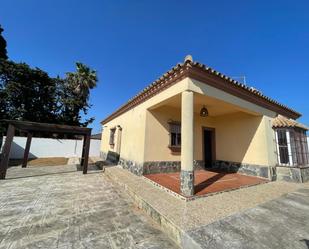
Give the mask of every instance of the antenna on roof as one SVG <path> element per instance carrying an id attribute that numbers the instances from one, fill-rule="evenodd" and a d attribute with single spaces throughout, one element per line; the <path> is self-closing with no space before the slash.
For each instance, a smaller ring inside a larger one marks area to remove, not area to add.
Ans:
<path id="1" fill-rule="evenodd" d="M 246 76 L 234 76 L 230 77 L 246 85 Z"/>

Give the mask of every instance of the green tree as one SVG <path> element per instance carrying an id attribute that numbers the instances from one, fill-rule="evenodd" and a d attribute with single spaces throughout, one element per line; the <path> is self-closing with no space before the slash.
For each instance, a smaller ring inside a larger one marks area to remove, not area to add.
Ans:
<path id="1" fill-rule="evenodd" d="M 86 116 L 91 105 L 89 102 L 90 90 L 96 87 L 98 79 L 96 71 L 81 63 L 77 62 L 76 65 L 76 72 L 68 72 L 64 80 L 64 84 L 60 87 L 62 108 L 62 120 L 67 124 L 71 125 L 86 126 L 94 120 L 93 117 L 85 120 L 85 122 L 81 122 L 81 112 Z"/>
<path id="2" fill-rule="evenodd" d="M 0 24 L 0 59 L 6 59 L 4 60 L 8 59 L 6 47 L 7 44 L 5 39 L 3 38 L 2 33 L 4 31 L 3 28 L 2 29 Z"/>
<path id="3" fill-rule="evenodd" d="M 33 69 L 24 63 L 15 63 L 11 61 L 0 59 L 0 96 L 2 97 L 2 101 L 0 101 L 0 118 L 34 121 L 39 122 L 52 122 L 56 120 L 58 111 L 57 104 L 57 98 L 56 94 L 57 80 L 49 77 L 47 73 L 38 68 Z"/>

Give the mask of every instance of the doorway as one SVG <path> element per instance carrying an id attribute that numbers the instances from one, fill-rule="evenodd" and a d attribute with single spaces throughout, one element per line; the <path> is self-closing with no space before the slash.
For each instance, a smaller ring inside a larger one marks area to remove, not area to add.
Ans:
<path id="1" fill-rule="evenodd" d="M 205 166 L 205 168 L 212 168 L 212 165 L 215 160 L 215 129 L 213 128 L 203 128 L 203 155 Z"/>

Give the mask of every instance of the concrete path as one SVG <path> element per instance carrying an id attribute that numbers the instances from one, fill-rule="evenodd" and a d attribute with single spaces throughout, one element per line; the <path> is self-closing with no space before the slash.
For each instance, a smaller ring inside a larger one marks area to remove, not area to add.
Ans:
<path id="1" fill-rule="evenodd" d="M 264 248 L 281 249 L 285 248 L 294 249 L 309 249 L 309 189 L 301 189 L 293 193 L 290 193 L 277 199 L 265 203 L 258 206 L 228 217 L 203 227 L 188 231 L 188 235 L 196 242 L 196 247 L 192 247 L 192 243 L 190 243 L 190 248 L 205 248 L 209 249 L 214 248 L 244 248 L 257 249 Z"/>
<path id="2" fill-rule="evenodd" d="M 72 248 L 76 249 L 83 248 L 93 249 L 98 248 L 141 248 L 161 249 L 166 248 L 177 248 L 174 243 L 163 234 L 151 220 L 142 213 L 135 209 L 129 198 L 121 192 L 99 171 L 91 171 L 88 175 L 84 175 L 79 171 L 71 171 L 75 167 L 63 166 L 57 169 L 53 166 L 33 169 L 8 169 L 8 180 L 0 181 L 0 249 L 35 248 Z M 42 176 L 31 176 L 39 173 Z"/>

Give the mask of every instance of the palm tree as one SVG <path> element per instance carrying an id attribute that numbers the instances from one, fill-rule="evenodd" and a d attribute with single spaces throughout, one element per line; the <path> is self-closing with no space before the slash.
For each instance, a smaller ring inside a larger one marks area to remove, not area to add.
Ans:
<path id="1" fill-rule="evenodd" d="M 64 83 L 65 85 L 64 99 L 64 103 L 65 113 L 67 113 L 67 117 L 70 121 L 68 122 L 72 125 L 81 125 L 80 120 L 80 116 L 79 114 L 82 110 L 86 115 L 88 109 L 91 105 L 89 103 L 90 90 L 96 87 L 97 83 L 97 75 L 96 71 L 91 69 L 87 66 L 81 63 L 77 62 L 76 65 L 76 72 L 68 72 L 66 75 L 66 79 Z M 83 125 L 85 126 L 89 123 L 93 121 L 93 118 L 88 119 Z"/>
<path id="2" fill-rule="evenodd" d="M 76 66 L 76 72 L 72 73 L 72 72 L 67 73 L 67 80 L 70 85 L 70 87 L 72 87 L 73 92 L 79 96 L 84 100 L 88 100 L 89 96 L 89 91 L 95 87 L 96 87 L 97 80 L 97 76 L 96 71 L 91 69 L 87 66 L 77 61 Z"/>

